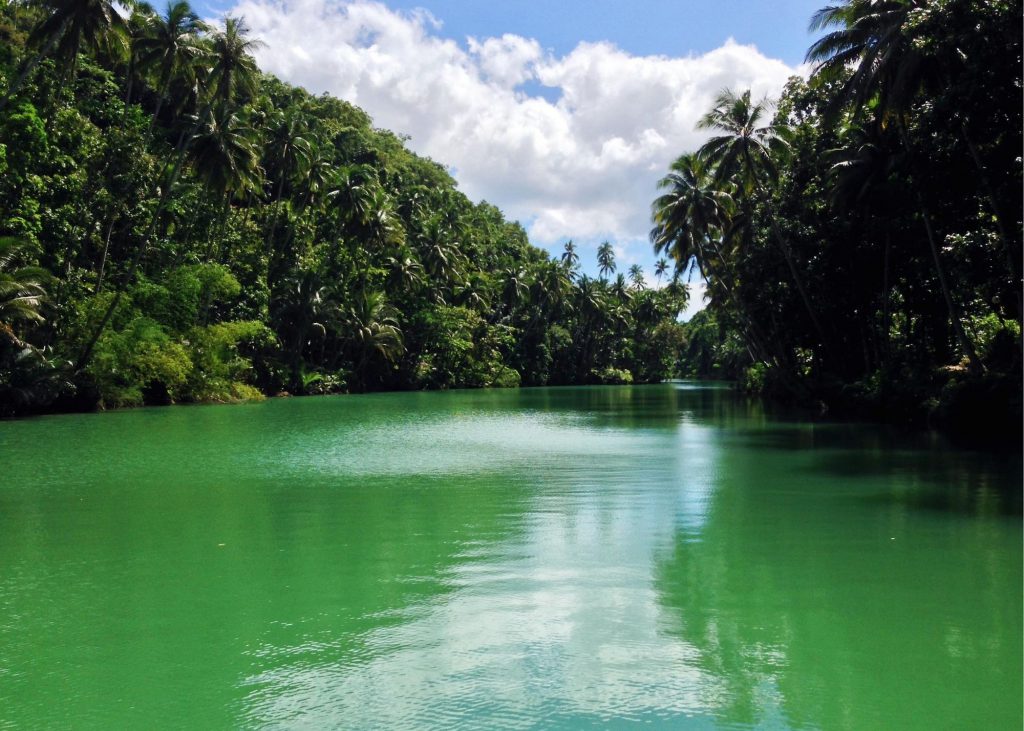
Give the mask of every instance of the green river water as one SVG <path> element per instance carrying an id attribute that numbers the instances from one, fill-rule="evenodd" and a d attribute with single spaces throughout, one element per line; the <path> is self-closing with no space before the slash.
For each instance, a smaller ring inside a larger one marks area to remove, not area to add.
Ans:
<path id="1" fill-rule="evenodd" d="M 689 384 L 659 386 L 390 394 L 277 400 L 243 406 L 175 407 L 0 422 L 0 728 L 183 729 L 556 729 L 652 727 L 674 729 L 1021 729 L 1022 717 L 1022 549 L 1020 457 L 955 451 L 934 437 L 894 435 L 880 427 L 783 421 L 725 389 Z"/>

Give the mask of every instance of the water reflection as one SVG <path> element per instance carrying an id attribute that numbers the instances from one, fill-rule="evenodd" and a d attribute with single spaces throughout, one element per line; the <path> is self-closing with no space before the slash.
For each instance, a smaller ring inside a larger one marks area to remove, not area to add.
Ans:
<path id="1" fill-rule="evenodd" d="M 0 444 L 12 458 L 0 494 L 0 727 L 147 727 L 172 717 L 185 727 L 310 728 L 616 728 L 642 724 L 668 728 L 1012 728 L 1020 719 L 1022 608 L 1018 461 L 953 451 L 936 442 L 865 427 L 780 421 L 726 389 L 676 386 L 408 394 L 272 402 L 251 407 L 155 410 L 0 424 Z M 41 451 L 56 440 L 76 444 L 72 452 Z"/>

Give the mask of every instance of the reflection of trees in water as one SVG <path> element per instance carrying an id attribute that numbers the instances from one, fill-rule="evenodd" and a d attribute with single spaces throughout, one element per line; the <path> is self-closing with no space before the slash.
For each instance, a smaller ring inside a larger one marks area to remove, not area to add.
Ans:
<path id="1" fill-rule="evenodd" d="M 775 692 L 789 723 L 798 728 L 849 729 L 884 728 L 1011 728 L 1021 720 L 1021 566 L 1018 521 L 997 514 L 1006 510 L 1007 484 L 1019 486 L 1019 463 L 939 450 L 894 450 L 886 438 L 852 427 L 779 425 L 747 433 L 736 440 L 746 448 L 724 450 L 705 523 L 699 532 L 679 530 L 669 551 L 656 563 L 655 581 L 668 632 L 695 647 L 698 667 L 720 679 L 722 692 L 716 701 L 723 721 L 744 724 L 766 723 Z"/>

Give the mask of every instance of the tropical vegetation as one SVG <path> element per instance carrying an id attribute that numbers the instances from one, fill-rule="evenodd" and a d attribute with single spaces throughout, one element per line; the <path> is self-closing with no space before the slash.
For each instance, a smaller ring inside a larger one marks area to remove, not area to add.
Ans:
<path id="1" fill-rule="evenodd" d="M 749 388 L 832 412 L 961 427 L 979 436 L 998 432 L 1019 444 L 1021 403 L 1022 110 L 1020 2 L 989 0 L 843 0 L 816 13 L 811 29 L 823 33 L 806 54 L 813 71 L 808 79 L 793 78 L 775 104 L 740 90 L 724 90 L 699 124 L 713 135 L 703 146 L 674 161 L 652 206 L 654 248 L 706 280 L 709 309 L 687 324 L 683 372 L 737 378 Z"/>
<path id="2" fill-rule="evenodd" d="M 686 291 L 662 263 L 653 289 L 637 266 L 613 281 L 616 254 L 610 244 L 600 249 L 598 279 L 582 274 L 577 247 L 570 241 L 556 258 L 529 244 L 524 230 L 489 203 L 469 201 L 442 165 L 409 152 L 402 137 L 374 127 L 367 113 L 342 100 L 313 95 L 260 72 L 252 55 L 259 45 L 238 17 L 211 28 L 182 0 L 155 9 L 143 3 L 112 4 L 109 0 L 15 1 L 0 5 L 0 346 L 0 413 L 259 398 L 263 394 L 302 394 L 373 390 L 658 381 L 675 371 Z"/>

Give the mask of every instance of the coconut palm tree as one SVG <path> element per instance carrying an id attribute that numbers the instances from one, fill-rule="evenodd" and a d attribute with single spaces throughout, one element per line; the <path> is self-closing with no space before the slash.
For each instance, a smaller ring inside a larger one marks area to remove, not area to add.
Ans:
<path id="1" fill-rule="evenodd" d="M 348 311 L 345 321 L 346 341 L 353 358 L 353 376 L 358 387 L 364 388 L 369 385 L 368 370 L 381 362 L 393 363 L 405 353 L 402 331 L 398 323 L 398 313 L 388 302 L 383 292 L 364 290 L 358 294 Z"/>
<path id="2" fill-rule="evenodd" d="M 629 269 L 629 276 L 632 288 L 637 292 L 646 288 L 646 283 L 641 265 L 637 264 L 633 264 Z"/>
<path id="3" fill-rule="evenodd" d="M 142 65 L 140 61 L 140 42 L 151 35 L 156 16 L 151 5 L 145 2 L 138 2 L 131 8 L 131 12 L 126 22 L 127 36 L 127 64 L 126 75 L 127 79 L 125 95 L 125 112 L 127 115 L 132 99 L 132 93 L 135 80 Z"/>
<path id="4" fill-rule="evenodd" d="M 711 239 L 721 236 L 734 210 L 734 199 L 721 184 L 716 183 L 708 171 L 707 165 L 696 155 L 689 154 L 682 156 L 673 162 L 667 175 L 658 182 L 658 189 L 666 191 L 652 203 L 652 218 L 654 225 L 650 235 L 656 253 L 669 255 L 674 259 L 677 271 L 685 269 L 691 260 L 695 260 L 702 272 L 710 272 L 712 264 Z"/>
<path id="5" fill-rule="evenodd" d="M 191 159 L 197 175 L 222 202 L 221 234 L 223 234 L 232 200 L 237 196 L 255 193 L 261 189 L 263 179 L 254 130 L 246 121 L 225 107 L 210 113 L 193 138 L 190 148 Z"/>
<path id="6" fill-rule="evenodd" d="M 605 241 L 598 248 L 597 257 L 599 268 L 599 272 L 602 278 L 614 272 L 616 268 L 614 250 L 612 246 L 609 242 Z"/>
<path id="7" fill-rule="evenodd" d="M 563 252 L 560 257 L 562 265 L 571 273 L 575 271 L 579 263 L 579 256 L 577 252 L 577 248 L 573 241 L 570 240 L 565 243 Z"/>
<path id="8" fill-rule="evenodd" d="M 46 0 L 44 6 L 50 13 L 30 34 L 29 45 L 39 49 L 24 65 L 21 71 L 0 101 L 0 112 L 18 92 L 45 57 L 55 55 L 69 74 L 64 78 L 73 80 L 77 70 L 77 56 L 83 47 L 96 49 L 105 44 L 124 44 L 127 29 L 125 18 L 120 14 L 111 0 Z M 130 0 L 122 5 L 131 8 Z"/>
<path id="9" fill-rule="evenodd" d="M 727 88 L 716 99 L 713 107 L 698 123 L 698 128 L 722 132 L 706 142 L 698 152 L 698 156 L 708 164 L 720 182 L 731 181 L 735 183 L 749 220 L 753 192 L 759 193 L 768 209 L 769 224 L 776 242 L 790 270 L 794 282 L 820 343 L 826 344 L 825 333 L 808 295 L 789 243 L 777 225 L 777 218 L 772 210 L 768 184 L 777 178 L 776 156 L 787 149 L 788 128 L 765 119 L 768 113 L 767 100 L 753 102 L 749 89 L 738 96 Z"/>
<path id="10" fill-rule="evenodd" d="M 610 285 L 610 292 L 618 301 L 627 301 L 632 298 L 632 292 L 625 274 L 619 273 Z"/>
<path id="11" fill-rule="evenodd" d="M 13 267 L 14 262 L 24 251 L 26 244 L 23 240 L 13 237 L 0 237 L 0 335 L 20 350 L 27 346 L 15 333 L 14 327 L 21 323 L 38 323 L 44 320 L 40 309 L 46 298 L 44 286 L 50 275 L 46 270 L 36 267 Z"/>
<path id="12" fill-rule="evenodd" d="M 338 169 L 330 186 L 326 193 L 326 197 L 330 205 L 335 209 L 342 233 L 350 227 L 358 227 L 366 221 L 372 208 L 373 194 L 377 186 L 376 174 L 369 165 L 347 165 Z"/>
<path id="13" fill-rule="evenodd" d="M 664 258 L 659 258 L 656 263 L 654 272 L 659 286 L 662 279 L 668 272 L 669 266 L 668 261 Z"/>
<path id="14" fill-rule="evenodd" d="M 249 30 L 242 19 L 228 16 L 224 21 L 224 28 L 211 36 L 209 49 L 212 63 L 207 82 L 212 102 L 219 105 L 238 105 L 255 96 L 258 89 L 260 72 L 252 54 L 264 45 L 261 41 L 248 37 Z"/>
<path id="15" fill-rule="evenodd" d="M 847 76 L 836 99 L 838 104 L 851 104 L 856 115 L 871 100 L 876 100 L 881 123 L 893 119 L 912 169 L 913 149 L 907 130 L 907 115 L 912 105 L 927 83 L 927 70 L 938 63 L 926 57 L 915 31 L 916 24 L 912 22 L 913 13 L 926 9 L 924 0 L 848 0 L 841 4 L 824 8 L 812 17 L 811 30 L 835 28 L 813 44 L 807 54 L 807 61 L 815 63 L 814 76 L 826 80 Z M 957 341 L 973 370 L 981 369 L 973 344 L 967 336 L 958 306 L 952 297 L 929 207 L 918 185 L 913 185 L 914 191 L 938 280 Z M 996 218 L 1010 276 L 1019 290 L 1017 261 L 1009 242 L 1003 217 L 988 183 L 984 167 L 968 134 L 966 123 L 961 123 L 961 129 L 986 189 L 986 197 Z M 1018 310 L 1022 306 L 1018 290 Z"/>
<path id="16" fill-rule="evenodd" d="M 225 22 L 225 30 L 214 35 L 211 59 L 212 65 L 206 74 L 202 75 L 203 82 L 217 82 L 211 88 L 223 93 L 209 94 L 205 88 L 197 90 L 196 98 L 206 97 L 205 107 L 195 117 L 191 128 L 182 132 L 170 170 L 159 189 L 157 202 L 125 277 L 125 284 L 132 281 L 154 235 L 158 224 L 167 207 L 192 143 L 203 124 L 208 122 L 216 101 L 230 102 L 237 91 L 255 91 L 259 73 L 254 60 L 247 52 L 262 45 L 259 41 L 245 37 L 246 28 L 241 22 L 228 17 Z M 119 304 L 125 290 L 124 285 L 118 289 L 76 362 L 75 370 L 80 373 L 91 359 L 95 346 Z"/>
<path id="17" fill-rule="evenodd" d="M 672 163 L 669 173 L 659 181 L 658 187 L 665 192 L 652 203 L 652 219 L 654 223 L 650 236 L 656 253 L 668 253 L 676 262 L 670 286 L 681 288 L 679 279 L 693 261 L 712 292 L 721 291 L 730 302 L 744 324 L 744 332 L 749 351 L 754 359 L 767 352 L 764 345 L 768 340 L 760 332 L 735 290 L 732 264 L 723 250 L 721 239 L 735 224 L 735 205 L 732 195 L 713 176 L 704 160 L 693 154 L 682 156 Z"/>
<path id="18" fill-rule="evenodd" d="M 166 5 L 165 14 L 154 17 L 149 25 L 149 33 L 140 38 L 137 44 L 140 64 L 145 68 L 153 69 L 156 75 L 157 83 L 156 87 L 157 99 L 151 122 L 151 129 L 158 119 L 172 83 L 176 77 L 189 78 L 195 75 L 195 64 L 205 52 L 199 36 L 209 30 L 185 0 L 173 0 Z"/>

